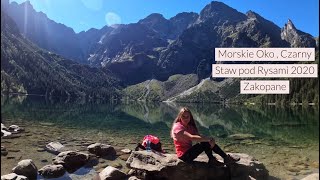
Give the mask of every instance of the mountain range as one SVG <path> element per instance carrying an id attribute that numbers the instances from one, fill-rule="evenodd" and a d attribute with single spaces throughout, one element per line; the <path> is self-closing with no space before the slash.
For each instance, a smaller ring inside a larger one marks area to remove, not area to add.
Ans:
<path id="1" fill-rule="evenodd" d="M 290 19 L 282 28 L 252 11 L 248 11 L 245 15 L 221 2 L 214 1 L 205 6 L 199 14 L 192 12 L 182 12 L 169 19 L 164 18 L 161 14 L 153 13 L 136 23 L 105 26 L 100 29 L 92 29 L 78 33 L 74 32 L 72 28 L 49 19 L 44 13 L 35 11 L 29 1 L 19 4 L 3 0 L 1 4 L 1 9 L 16 25 L 7 26 L 6 31 L 20 32 L 26 49 L 37 46 L 41 48 L 35 52 L 46 53 L 46 57 L 56 57 L 60 59 L 71 59 L 63 61 L 73 64 L 65 68 L 77 66 L 95 71 L 103 71 L 108 76 L 118 80 L 116 84 L 125 87 L 153 79 L 160 81 L 167 81 L 170 76 L 178 74 L 186 75 L 191 74 L 196 74 L 199 81 L 210 76 L 211 72 L 211 66 L 214 62 L 214 47 L 314 47 L 318 49 L 319 39 L 297 29 Z M 85 75 L 80 69 L 80 74 Z M 32 44 L 29 48 L 28 42 Z M 6 33 L 5 37 L 9 39 Z"/>
<path id="2" fill-rule="evenodd" d="M 14 93 L 44 95 L 47 97 L 58 97 L 62 96 L 72 98 L 82 97 L 88 99 L 98 98 L 107 99 L 117 98 L 119 85 L 119 80 L 113 76 L 111 72 L 105 68 L 99 68 L 91 67 L 66 59 L 59 55 L 47 51 L 40 48 L 21 35 L 19 30 L 14 21 L 5 13 L 1 10 L 1 94 Z"/>

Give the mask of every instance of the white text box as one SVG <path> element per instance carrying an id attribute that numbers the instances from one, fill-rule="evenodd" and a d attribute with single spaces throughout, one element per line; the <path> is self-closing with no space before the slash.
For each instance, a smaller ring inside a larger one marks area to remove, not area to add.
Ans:
<path id="1" fill-rule="evenodd" d="M 215 61 L 315 61 L 315 48 L 215 48 Z"/>
<path id="2" fill-rule="evenodd" d="M 212 64 L 212 77 L 215 78 L 234 77 L 239 78 L 243 77 L 264 78 L 277 77 L 300 78 L 316 78 L 318 75 L 318 64 Z"/>
<path id="3" fill-rule="evenodd" d="M 252 80 L 250 81 L 246 80 L 242 80 L 244 81 L 240 81 L 240 94 L 289 94 L 289 89 L 290 89 L 288 80 Z"/>

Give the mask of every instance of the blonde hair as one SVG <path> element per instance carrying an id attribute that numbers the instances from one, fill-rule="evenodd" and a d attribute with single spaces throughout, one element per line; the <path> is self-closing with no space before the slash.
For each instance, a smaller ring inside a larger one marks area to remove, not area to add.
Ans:
<path id="1" fill-rule="evenodd" d="M 174 121 L 172 125 L 171 132 L 171 137 L 173 137 L 173 127 L 175 123 L 180 122 L 181 122 L 181 116 L 184 114 L 182 113 L 188 112 L 190 116 L 190 120 L 188 124 L 189 125 L 193 126 L 198 134 L 198 130 L 195 123 L 193 116 L 191 112 L 187 107 L 184 107 L 182 108 L 181 109 Z"/>

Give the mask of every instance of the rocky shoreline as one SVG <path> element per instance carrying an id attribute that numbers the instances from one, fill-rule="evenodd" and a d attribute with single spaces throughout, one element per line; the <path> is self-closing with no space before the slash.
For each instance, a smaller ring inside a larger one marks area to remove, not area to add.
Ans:
<path id="1" fill-rule="evenodd" d="M 159 154 L 154 152 L 138 151 L 133 151 L 127 148 L 119 148 L 103 143 L 86 143 L 86 148 L 80 151 L 64 146 L 62 142 L 51 142 L 42 148 L 38 148 L 37 152 L 48 152 L 56 156 L 51 161 L 47 161 L 45 166 L 39 169 L 37 167 L 31 159 L 26 159 L 20 160 L 18 164 L 12 169 L 12 173 L 1 176 L 1 179 L 20 179 L 59 178 L 71 177 L 72 174 L 80 169 L 86 168 L 92 170 L 89 179 L 181 179 L 181 177 L 189 179 L 230 179 L 231 176 L 234 179 L 268 179 L 269 175 L 268 171 L 263 164 L 254 158 L 246 154 L 233 154 L 241 157 L 241 161 L 231 166 L 225 166 L 224 168 L 208 167 L 206 156 L 200 156 L 196 160 L 194 164 L 187 164 L 178 159 L 174 154 Z M 18 138 L 21 133 L 26 131 L 22 128 L 13 124 L 8 128 L 1 124 L 2 139 Z M 9 157 L 10 153 L 5 146 L 1 146 L 1 155 Z M 82 174 L 83 179 L 87 179 L 86 174 Z M 122 168 L 125 163 L 126 168 Z M 313 178 L 317 174 L 312 174 Z M 115 163 L 106 163 L 106 161 Z M 118 163 L 122 160 L 124 163 Z"/>

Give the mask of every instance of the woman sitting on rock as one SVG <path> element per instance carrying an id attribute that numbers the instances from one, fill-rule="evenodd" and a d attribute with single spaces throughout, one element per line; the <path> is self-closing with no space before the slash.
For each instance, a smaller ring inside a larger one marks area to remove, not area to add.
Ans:
<path id="1" fill-rule="evenodd" d="M 178 158 L 186 162 L 192 162 L 196 158 L 203 152 L 205 152 L 209 159 L 209 164 L 216 166 L 222 166 L 226 164 L 234 163 L 240 160 L 240 158 L 236 158 L 226 154 L 215 142 L 214 138 L 205 137 L 199 134 L 199 133 L 192 115 L 191 111 L 187 108 L 182 108 L 174 121 L 171 131 L 171 137 L 173 138 L 176 151 Z M 212 151 L 220 155 L 224 159 L 224 163 L 219 161 L 212 155 Z M 199 142 L 192 146 L 192 141 Z"/>

